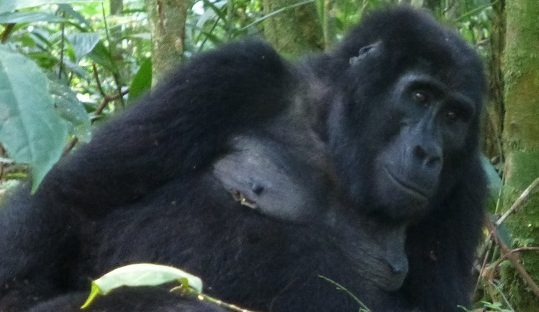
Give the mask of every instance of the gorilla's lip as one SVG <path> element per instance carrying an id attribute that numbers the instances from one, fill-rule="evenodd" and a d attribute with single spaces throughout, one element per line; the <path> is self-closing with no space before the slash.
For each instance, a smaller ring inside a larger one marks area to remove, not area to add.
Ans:
<path id="1" fill-rule="evenodd" d="M 404 182 L 404 181 L 395 174 L 390 171 L 388 167 L 384 167 L 384 170 L 390 179 L 394 184 L 398 186 L 407 193 L 418 199 L 427 201 L 428 199 L 426 192 L 417 186 L 409 183 Z"/>
<path id="2" fill-rule="evenodd" d="M 372 276 L 367 275 L 365 278 L 379 287 L 385 291 L 395 291 L 401 288 L 407 275 L 408 274 L 390 274 L 390 276 L 383 274 L 379 274 L 372 272 Z"/>

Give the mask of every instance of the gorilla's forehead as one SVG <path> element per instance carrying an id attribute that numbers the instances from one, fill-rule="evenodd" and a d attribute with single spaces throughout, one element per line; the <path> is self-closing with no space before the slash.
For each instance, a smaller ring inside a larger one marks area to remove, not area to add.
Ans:
<path id="1" fill-rule="evenodd" d="M 363 21 L 349 33 L 338 50 L 347 54 L 348 58 L 355 56 L 362 47 L 378 42 L 382 43 L 384 51 L 385 61 L 392 65 L 415 64 L 422 59 L 431 63 L 433 68 L 439 68 L 446 72 L 450 72 L 450 68 L 457 67 L 457 72 L 472 71 L 477 75 L 477 70 L 481 71 L 481 61 L 473 49 L 453 30 L 438 24 L 430 15 L 405 7 L 397 7 L 384 12 L 375 12 L 364 17 Z"/>

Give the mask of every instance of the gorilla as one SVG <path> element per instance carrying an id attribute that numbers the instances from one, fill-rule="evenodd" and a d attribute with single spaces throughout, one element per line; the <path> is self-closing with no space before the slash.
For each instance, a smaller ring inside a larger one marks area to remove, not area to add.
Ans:
<path id="1" fill-rule="evenodd" d="M 25 186 L 12 194 L 0 210 L 0 311 L 77 311 L 88 293 L 89 281 L 123 264 L 149 262 L 175 266 L 202 277 L 206 293 L 223 300 L 256 311 L 358 311 L 357 298 L 373 311 L 459 311 L 458 305 L 469 306 L 473 254 L 480 237 L 485 181 L 478 152 L 479 118 L 486 86 L 481 63 L 476 53 L 453 31 L 438 24 L 428 15 L 403 6 L 370 13 L 335 49 L 291 65 L 266 44 L 256 39 L 233 43 L 196 57 L 134 106 L 98 129 L 92 141 L 65 158 L 51 171 L 33 196 Z M 169 294 L 167 288 L 122 288 L 96 301 L 90 311 L 224 311 L 219 307 Z M 339 291 L 329 280 L 341 284 L 348 292 Z"/>

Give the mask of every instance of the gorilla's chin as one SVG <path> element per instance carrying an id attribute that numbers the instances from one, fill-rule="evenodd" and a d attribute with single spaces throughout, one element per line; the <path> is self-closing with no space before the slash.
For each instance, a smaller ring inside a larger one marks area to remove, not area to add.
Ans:
<path id="1" fill-rule="evenodd" d="M 400 273 L 398 274 L 392 274 L 390 278 L 387 278 L 383 280 L 379 281 L 377 285 L 383 290 L 393 292 L 391 291 L 396 291 L 401 288 L 403 284 L 407 274 Z"/>
<path id="2" fill-rule="evenodd" d="M 380 170 L 376 180 L 374 193 L 376 194 L 375 199 L 377 201 L 376 205 L 382 214 L 396 220 L 414 220 L 425 213 L 429 203 L 430 199 L 425 193 L 405 182 L 395 174 L 384 168 Z"/>
<path id="3" fill-rule="evenodd" d="M 420 204 L 426 204 L 429 199 L 426 191 L 422 189 L 416 185 L 399 176 L 398 174 L 394 173 L 389 169 L 386 166 L 383 171 L 385 174 L 387 179 L 394 187 L 395 191 L 404 193 L 412 200 Z"/>

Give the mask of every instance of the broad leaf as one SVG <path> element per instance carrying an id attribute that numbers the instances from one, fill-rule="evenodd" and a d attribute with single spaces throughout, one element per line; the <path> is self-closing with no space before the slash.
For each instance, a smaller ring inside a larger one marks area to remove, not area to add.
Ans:
<path id="1" fill-rule="evenodd" d="M 0 141 L 6 149 L 9 155 L 16 163 L 28 163 L 32 169 L 33 185 L 33 192 L 35 190 L 48 171 L 61 156 L 67 137 L 67 125 L 54 110 L 52 97 L 49 93 L 48 79 L 36 64 L 22 55 L 0 46 Z"/>

